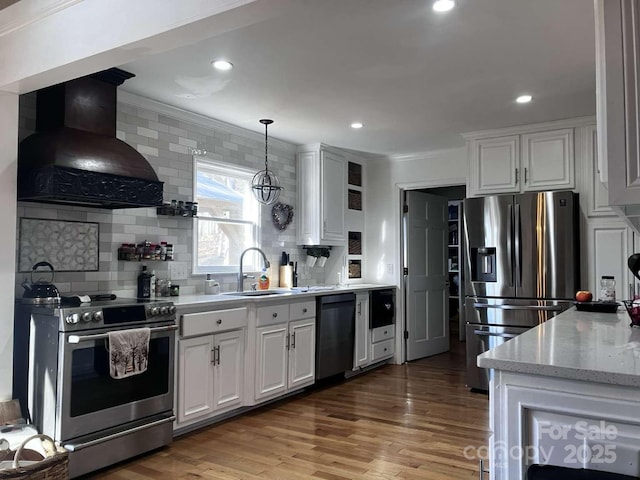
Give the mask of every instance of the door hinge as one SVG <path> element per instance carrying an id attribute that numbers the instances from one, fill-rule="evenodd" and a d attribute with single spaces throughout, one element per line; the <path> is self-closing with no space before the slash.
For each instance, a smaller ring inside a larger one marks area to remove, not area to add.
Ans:
<path id="1" fill-rule="evenodd" d="M 409 337 L 409 333 L 406 329 L 404 332 L 404 339 L 408 339 Z"/>
<path id="2" fill-rule="evenodd" d="M 408 275 L 408 267 L 404 267 L 403 270 L 403 275 Z"/>
<path id="3" fill-rule="evenodd" d="M 403 206 L 403 213 L 408 213 L 408 205 L 406 204 L 404 205 Z"/>

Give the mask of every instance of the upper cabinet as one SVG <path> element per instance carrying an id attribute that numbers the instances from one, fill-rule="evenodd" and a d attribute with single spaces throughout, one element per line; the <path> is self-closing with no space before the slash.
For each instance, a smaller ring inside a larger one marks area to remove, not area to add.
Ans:
<path id="1" fill-rule="evenodd" d="M 469 196 L 478 196 L 494 194 L 549 190 L 570 190 L 575 188 L 574 159 L 574 128 L 564 128 L 541 131 L 533 131 L 510 135 L 497 135 L 498 131 L 464 135 L 468 141 L 469 157 Z"/>
<path id="2" fill-rule="evenodd" d="M 320 144 L 312 146 L 302 146 L 298 149 L 297 158 L 297 191 L 298 213 L 297 245 L 344 245 L 346 241 L 345 216 L 347 205 L 347 159 L 337 151 Z"/>
<path id="3" fill-rule="evenodd" d="M 628 207 L 640 205 L 640 110 L 638 95 L 640 84 L 640 0 L 596 0 L 596 82 L 598 137 L 598 158 L 601 180 L 608 185 L 608 197 L 609 203 L 627 216 L 632 215 L 631 222 L 638 225 L 640 219 L 631 211 L 638 209 Z"/>

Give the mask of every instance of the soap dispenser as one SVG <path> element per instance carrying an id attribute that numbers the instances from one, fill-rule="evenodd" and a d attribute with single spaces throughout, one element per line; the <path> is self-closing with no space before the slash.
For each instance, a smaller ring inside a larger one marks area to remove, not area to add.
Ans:
<path id="1" fill-rule="evenodd" d="M 220 290 L 220 286 L 218 282 L 214 279 L 211 278 L 211 274 L 207 274 L 204 286 L 204 292 L 205 294 L 214 295 L 219 294 Z"/>

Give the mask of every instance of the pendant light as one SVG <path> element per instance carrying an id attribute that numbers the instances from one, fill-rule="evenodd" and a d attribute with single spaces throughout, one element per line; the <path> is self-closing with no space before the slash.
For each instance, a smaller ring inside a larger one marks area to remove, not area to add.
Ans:
<path id="1" fill-rule="evenodd" d="M 279 197 L 283 187 L 280 186 L 280 183 L 278 178 L 273 171 L 268 171 L 268 162 L 267 158 L 268 150 L 268 142 L 267 131 L 268 125 L 272 124 L 274 120 L 268 119 L 261 119 L 260 122 L 265 125 L 265 169 L 256 173 L 252 180 L 252 188 L 255 198 L 261 203 L 267 205 L 275 203 Z"/>

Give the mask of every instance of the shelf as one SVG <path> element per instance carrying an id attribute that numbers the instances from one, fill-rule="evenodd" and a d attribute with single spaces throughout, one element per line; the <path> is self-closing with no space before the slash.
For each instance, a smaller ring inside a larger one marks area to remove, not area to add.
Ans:
<path id="1" fill-rule="evenodd" d="M 457 248 L 460 246 L 456 244 L 451 244 L 447 246 L 450 248 Z"/>
<path id="2" fill-rule="evenodd" d="M 452 299 L 459 299 L 459 296 L 457 295 L 449 295 L 449 298 Z"/>
<path id="3" fill-rule="evenodd" d="M 449 273 L 459 273 L 459 270 L 457 269 L 453 270 L 455 269 L 448 270 Z"/>

